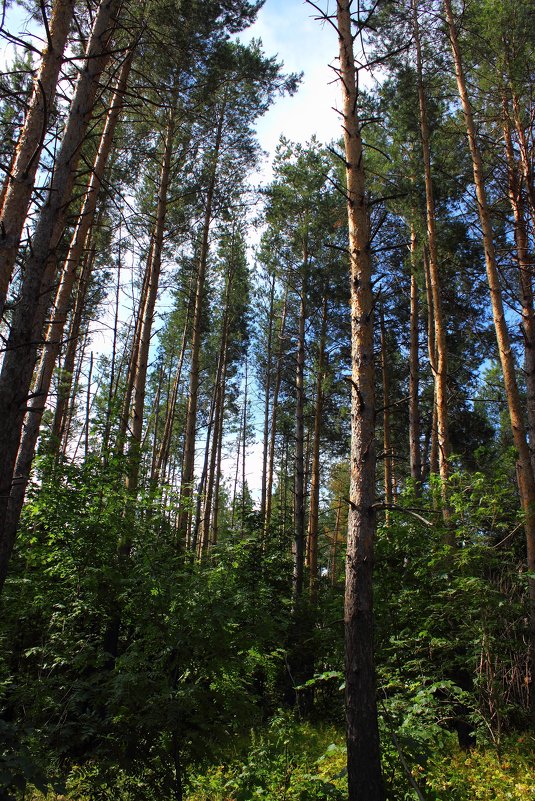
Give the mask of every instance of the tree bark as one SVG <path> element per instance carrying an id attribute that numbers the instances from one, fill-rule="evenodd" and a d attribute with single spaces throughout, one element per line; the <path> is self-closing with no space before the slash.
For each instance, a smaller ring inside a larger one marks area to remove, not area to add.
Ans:
<path id="1" fill-rule="evenodd" d="M 436 353 L 436 361 L 433 367 L 437 416 L 437 427 L 439 458 L 439 467 L 444 517 L 448 519 L 447 486 L 449 467 L 450 446 L 448 427 L 448 411 L 447 388 L 448 366 L 445 323 L 443 318 L 436 228 L 435 202 L 431 168 L 430 135 L 427 110 L 427 103 L 424 85 L 422 55 L 418 14 L 418 0 L 412 0 L 413 16 L 413 28 L 416 52 L 417 77 L 419 104 L 419 117 L 425 180 L 427 236 L 429 251 L 429 261 L 428 266 L 434 321 Z"/>
<path id="2" fill-rule="evenodd" d="M 385 513 L 385 521 L 387 527 L 390 522 L 390 514 L 389 509 L 392 505 L 393 501 L 393 459 L 391 438 L 390 417 L 390 381 L 387 352 L 386 333 L 383 308 L 381 306 L 380 317 L 381 368 L 382 372 L 383 404 L 383 452 L 384 474 L 384 484 L 385 502 L 388 508 Z"/>
<path id="3" fill-rule="evenodd" d="M 495 329 L 514 443 L 517 453 L 517 477 L 521 504 L 525 517 L 524 522 L 527 550 L 527 566 L 530 574 L 535 574 L 535 482 L 523 417 L 523 410 L 517 384 L 513 351 L 511 347 L 504 309 L 494 245 L 493 231 L 485 186 L 483 163 L 477 140 L 475 124 L 466 84 L 454 17 L 450 0 L 444 0 L 449 35 L 454 61 L 457 84 L 463 110 L 472 161 L 488 281 Z M 532 667 L 535 657 L 535 579 L 528 578 L 531 657 Z M 532 710 L 535 713 L 535 693 L 531 692 Z"/>
<path id="4" fill-rule="evenodd" d="M 270 426 L 269 443 L 267 469 L 266 496 L 266 506 L 264 524 L 264 542 L 270 525 L 272 508 L 272 498 L 275 455 L 276 433 L 276 429 L 278 406 L 278 401 L 282 377 L 282 363 L 284 352 L 284 343 L 286 323 L 288 290 L 286 286 L 282 310 L 279 334 L 279 345 L 277 359 L 273 397 L 272 410 Z"/>
<path id="5" fill-rule="evenodd" d="M 275 281 L 275 275 L 273 275 L 271 283 L 270 292 L 268 327 L 268 336 L 266 362 L 266 378 L 264 392 L 264 424 L 263 447 L 261 488 L 261 499 L 260 512 L 261 520 L 265 522 L 266 512 L 267 474 L 268 459 L 269 437 L 269 421 L 272 363 L 272 342 L 273 338 Z"/>
<path id="6" fill-rule="evenodd" d="M 43 52 L 40 66 L 35 78 L 27 112 L 14 155 L 10 172 L 5 187 L 5 192 L 0 214 L 0 320 L 2 316 L 9 284 L 15 263 L 25 221 L 27 217 L 48 123 L 48 117 L 53 105 L 64 52 L 73 17 L 75 4 L 74 0 L 55 0 L 48 26 L 48 42 Z"/>
<path id="7" fill-rule="evenodd" d="M 212 218 L 212 207 L 216 184 L 219 155 L 222 139 L 225 114 L 225 104 L 223 100 L 219 113 L 212 156 L 211 172 L 207 191 L 203 230 L 198 266 L 193 315 L 193 326 L 191 348 L 190 380 L 186 418 L 184 456 L 181 483 L 177 529 L 179 537 L 184 543 L 188 540 L 190 524 L 195 462 L 195 441 L 199 383 L 203 301 L 209 246 L 209 235 Z"/>
<path id="8" fill-rule="evenodd" d="M 301 273 L 301 281 L 298 324 L 295 385 L 296 395 L 295 428 L 294 477 L 294 535 L 293 554 L 294 568 L 293 572 L 294 588 L 294 598 L 300 598 L 303 590 L 305 547 L 305 516 L 304 447 L 304 407 L 305 403 L 304 382 L 306 306 L 308 262 L 308 251 L 305 243 Z"/>
<path id="9" fill-rule="evenodd" d="M 168 202 L 168 193 L 176 114 L 176 106 L 170 110 L 166 130 L 158 192 L 156 220 L 152 237 L 153 245 L 150 258 L 147 264 L 146 297 L 142 312 L 137 356 L 134 373 L 133 388 L 133 400 L 131 414 L 129 455 L 129 466 L 126 485 L 129 492 L 133 495 L 137 494 L 141 453 L 141 443 L 143 424 L 147 373 L 151 336 L 160 277 L 165 226 Z"/>
<path id="10" fill-rule="evenodd" d="M 338 0 L 337 15 L 340 50 L 340 74 L 343 97 L 343 122 L 347 186 L 350 262 L 352 373 L 351 432 L 351 473 L 346 564 L 345 610 L 345 654 L 348 790 L 349 801 L 384 801 L 385 796 L 382 779 L 377 711 L 373 635 L 373 598 L 372 583 L 374 539 L 376 526 L 374 506 L 375 486 L 375 416 L 372 269 L 371 263 L 369 219 L 365 191 L 365 179 L 361 133 L 357 115 L 358 93 L 351 24 L 351 0 Z"/>
<path id="11" fill-rule="evenodd" d="M 9 538 L 15 539 L 43 414 L 46 406 L 56 362 L 59 354 L 73 289 L 84 247 L 93 224 L 101 181 L 111 149 L 115 129 L 121 108 L 132 57 L 131 53 L 124 62 L 116 89 L 112 99 L 79 218 L 72 238 L 45 338 L 45 342 L 28 406 L 26 421 L 15 469 L 7 528 Z M 88 283 L 93 259 L 88 258 L 85 263 L 84 288 Z"/>
<path id="12" fill-rule="evenodd" d="M 416 492 L 420 494 L 422 478 L 422 470 L 420 440 L 419 376 L 419 340 L 418 287 L 416 277 L 416 260 L 417 244 L 415 226 L 411 223 L 411 266 L 410 289 L 410 339 L 409 362 L 409 434 L 410 456 L 410 470 Z"/>
<path id="13" fill-rule="evenodd" d="M 122 0 L 102 0 L 97 13 L 88 45 L 83 69 L 77 83 L 47 199 L 41 210 L 32 243 L 31 253 L 27 261 L 21 293 L 14 315 L 0 376 L 0 440 L 2 447 L 0 462 L 0 588 L 3 586 L 14 541 L 5 530 L 16 460 L 38 346 L 42 338 L 42 332 L 56 271 L 57 249 L 63 229 L 74 182 L 81 149 L 94 106 L 101 75 L 109 59 L 109 43 L 116 24 L 116 17 Z"/>
<path id="14" fill-rule="evenodd" d="M 528 232 L 526 227 L 524 201 L 521 184 L 517 168 L 510 127 L 507 100 L 504 97 L 504 136 L 508 169 L 508 194 L 513 215 L 516 252 L 519 274 L 521 310 L 521 326 L 524 342 L 524 365 L 526 385 L 528 430 L 532 468 L 535 473 L 535 317 L 532 279 L 534 267 L 533 258 L 530 253 Z"/>

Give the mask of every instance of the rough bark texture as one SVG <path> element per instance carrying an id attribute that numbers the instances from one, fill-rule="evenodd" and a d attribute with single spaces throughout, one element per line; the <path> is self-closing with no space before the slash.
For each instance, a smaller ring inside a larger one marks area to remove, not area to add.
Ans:
<path id="1" fill-rule="evenodd" d="M 535 482 L 523 417 L 523 409 L 517 385 L 514 358 L 505 316 L 494 245 L 493 232 L 485 187 L 483 163 L 478 144 L 475 126 L 464 73 L 454 17 L 450 0 L 444 0 L 448 28 L 454 61 L 457 84 L 463 110 L 472 160 L 479 214 L 494 323 L 514 443 L 517 453 L 517 476 L 521 503 L 525 518 L 524 526 L 527 546 L 527 566 L 530 573 L 535 573 Z M 535 580 L 530 578 L 528 582 L 530 605 L 530 634 L 532 667 L 535 654 Z M 535 692 L 530 695 L 535 701 Z"/>
<path id="2" fill-rule="evenodd" d="M 83 68 L 77 83 L 55 168 L 54 175 L 33 236 L 31 252 L 27 261 L 21 295 L 14 313 L 0 376 L 0 441 L 3 445 L 0 461 L 0 587 L 4 582 L 13 544 L 5 529 L 15 465 L 38 346 L 40 341 L 53 287 L 57 258 L 56 251 L 62 234 L 74 182 L 81 149 L 94 106 L 101 75 L 109 59 L 109 46 L 121 0 L 109 0 L 100 4 L 88 44 Z"/>
<path id="3" fill-rule="evenodd" d="M 348 781 L 348 801 L 383 801 L 385 795 L 382 780 L 377 712 L 373 636 L 373 594 L 372 590 L 373 548 L 375 529 L 374 497 L 375 491 L 375 418 L 373 328 L 373 300 L 371 278 L 370 236 L 360 128 L 356 113 L 358 97 L 350 14 L 352 2 L 338 0 L 337 17 L 340 48 L 340 73 L 343 96 L 343 120 L 347 183 L 350 258 L 351 321 L 352 341 L 351 470 L 346 567 L 345 609 L 345 657 Z"/>
<path id="4" fill-rule="evenodd" d="M 30 203 L 48 122 L 48 116 L 53 104 L 64 52 L 74 13 L 74 0 L 56 0 L 48 23 L 49 39 L 42 55 L 42 61 L 35 79 L 23 127 L 20 134 L 7 182 L 1 210 L 0 235 L 0 318 L 2 316 L 8 288 Z"/>
<path id="5" fill-rule="evenodd" d="M 60 350 L 73 289 L 86 242 L 93 223 L 101 181 L 109 156 L 131 62 L 131 55 L 125 61 L 112 99 L 79 218 L 71 242 L 45 337 L 45 343 L 41 356 L 28 409 L 24 431 L 17 459 L 9 515 L 10 536 L 14 537 L 19 520 L 41 422 L 50 389 L 54 369 Z M 88 282 L 93 259 L 88 258 L 85 263 L 84 288 Z"/>

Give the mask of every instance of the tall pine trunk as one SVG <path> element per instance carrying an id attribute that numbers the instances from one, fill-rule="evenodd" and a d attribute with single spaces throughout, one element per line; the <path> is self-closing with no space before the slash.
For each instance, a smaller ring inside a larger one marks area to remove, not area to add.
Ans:
<path id="1" fill-rule="evenodd" d="M 436 349 L 436 360 L 433 367 L 437 416 L 437 429 L 439 466 L 444 516 L 448 518 L 447 485 L 449 471 L 450 441 L 449 443 L 447 386 L 448 366 L 445 323 L 443 318 L 436 227 L 436 218 L 433 183 L 431 168 L 430 135 L 423 72 L 422 53 L 418 15 L 418 0 L 412 0 L 413 16 L 413 30 L 416 52 L 417 79 L 419 103 L 419 116 L 425 183 L 427 236 L 429 252 L 428 273 L 433 308 L 434 338 Z M 452 534 L 448 534 L 448 542 L 453 545 Z"/>
<path id="2" fill-rule="evenodd" d="M 94 107 L 101 75 L 109 59 L 109 46 L 121 0 L 102 0 L 95 18 L 87 48 L 84 66 L 77 83 L 47 198 L 41 210 L 32 242 L 31 252 L 27 260 L 21 292 L 14 314 L 0 375 L 0 442 L 2 446 L 0 461 L 0 589 L 4 582 L 13 545 L 13 540 L 6 528 L 14 472 L 38 345 L 41 340 L 57 266 L 57 250 L 63 230 L 76 174 L 81 149 Z"/>
<path id="3" fill-rule="evenodd" d="M 184 544 L 188 541 L 191 518 L 191 505 L 192 501 L 195 463 L 195 446 L 199 383 L 200 375 L 200 356 L 202 332 L 202 318 L 204 291 L 209 249 L 209 236 L 212 217 L 212 208 L 216 184 L 219 156 L 222 140 L 225 111 L 225 101 L 220 106 L 211 161 L 211 168 L 206 198 L 202 237 L 198 264 L 193 315 L 193 325 L 191 347 L 190 379 L 185 429 L 185 440 L 177 527 L 179 537 Z"/>
<path id="4" fill-rule="evenodd" d="M 53 105 L 65 48 L 74 13 L 75 0 L 55 0 L 48 26 L 48 41 L 43 53 L 39 69 L 35 77 L 26 115 L 13 158 L 9 175 L 5 186 L 0 215 L 0 319 L 2 316 L 9 284 L 15 263 L 24 225 L 28 212 L 49 118 Z"/>
<path id="5" fill-rule="evenodd" d="M 410 339 L 409 362 L 409 433 L 410 467 L 411 476 L 417 493 L 420 494 L 422 478 L 422 469 L 420 439 L 419 375 L 419 336 L 418 287 L 416 277 L 416 260 L 417 244 L 415 226 L 411 223 L 411 265 L 410 288 Z"/>
<path id="6" fill-rule="evenodd" d="M 79 218 L 66 259 L 48 327 L 31 397 L 28 404 L 28 411 L 15 469 L 12 493 L 6 526 L 8 539 L 15 539 L 36 445 L 57 359 L 59 355 L 73 289 L 84 247 L 93 224 L 101 181 L 111 149 L 116 124 L 119 116 L 132 56 L 128 55 L 124 63 L 116 90 L 112 99 Z M 90 277 L 88 269 L 83 277 L 86 288 Z M 91 267 L 93 260 L 89 258 L 84 266 Z"/>
<path id="7" fill-rule="evenodd" d="M 351 377 L 351 470 L 346 563 L 345 607 L 344 611 L 348 786 L 348 801 L 383 801 L 385 797 L 382 780 L 377 710 L 374 653 L 373 597 L 372 582 L 376 522 L 374 506 L 375 496 L 375 401 L 372 274 L 369 219 L 366 197 L 361 132 L 357 115 L 358 95 L 351 22 L 351 0 L 340 0 L 337 4 L 337 19 L 340 49 L 340 74 L 343 98 L 343 122 L 347 183 L 350 265 L 351 329 L 352 372 Z"/>
<path id="8" fill-rule="evenodd" d="M 316 400 L 314 420 L 309 515 L 307 546 L 307 562 L 309 569 L 309 582 L 311 598 L 315 601 L 317 593 L 319 517 L 320 483 L 320 450 L 322 427 L 326 347 L 327 317 L 328 298 L 326 291 L 323 297 L 320 336 L 318 346 L 317 377 L 316 382 Z"/>
<path id="9" fill-rule="evenodd" d="M 456 79 L 464 116 L 471 155 L 485 258 L 486 269 L 497 341 L 514 443 L 517 453 L 517 477 L 521 504 L 525 517 L 524 522 L 527 550 L 527 565 L 530 576 L 528 583 L 530 610 L 529 616 L 532 674 L 535 657 L 535 579 L 531 577 L 535 574 L 535 481 L 523 417 L 523 408 L 517 384 L 514 357 L 506 321 L 494 244 L 493 231 L 485 184 L 483 163 L 478 143 L 471 105 L 469 99 L 455 22 L 450 0 L 444 0 L 447 21 L 455 68 Z M 535 693 L 531 691 L 532 710 L 535 714 Z"/>

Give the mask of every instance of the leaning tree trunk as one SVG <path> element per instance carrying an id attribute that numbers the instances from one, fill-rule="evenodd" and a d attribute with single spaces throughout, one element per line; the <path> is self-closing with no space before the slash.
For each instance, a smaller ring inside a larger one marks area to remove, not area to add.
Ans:
<path id="1" fill-rule="evenodd" d="M 41 338 L 56 271 L 57 250 L 64 227 L 82 146 L 95 103 L 101 75 L 109 59 L 109 43 L 116 24 L 116 18 L 122 0 L 103 0 L 96 15 L 86 52 L 86 59 L 78 80 L 46 201 L 41 209 L 25 271 L 20 297 L 15 310 L 0 375 L 0 440 L 2 447 L 0 462 L 0 589 L 4 582 L 14 541 L 5 530 L 16 460 L 38 346 Z"/>
<path id="2" fill-rule="evenodd" d="M 44 345 L 34 384 L 34 390 L 28 404 L 27 416 L 16 465 L 7 524 L 8 538 L 15 539 L 41 423 L 51 385 L 55 365 L 59 354 L 73 289 L 84 247 L 93 223 L 102 178 L 111 149 L 116 125 L 121 108 L 132 57 L 132 52 L 124 62 L 116 89 L 113 96 L 77 224 L 72 238 L 45 338 Z M 90 268 L 94 260 L 89 257 L 83 266 Z M 83 278 L 86 287 L 90 277 L 88 269 Z"/>
<path id="3" fill-rule="evenodd" d="M 47 30 L 47 45 L 43 52 L 41 64 L 35 78 L 23 127 L 19 137 L 5 189 L 0 215 L 0 319 L 3 313 L 6 297 L 32 195 L 48 123 L 49 115 L 53 105 L 65 48 L 74 13 L 75 0 L 55 0 Z"/>
<path id="4" fill-rule="evenodd" d="M 518 388 L 513 351 L 511 347 L 505 315 L 494 244 L 493 231 L 485 187 L 483 163 L 477 140 L 476 130 L 466 84 L 454 17 L 450 0 L 444 0 L 448 29 L 452 50 L 458 89 L 463 110 L 472 160 L 479 214 L 494 323 L 514 443 L 517 453 L 517 477 L 521 504 L 525 517 L 524 521 L 527 549 L 528 585 L 530 604 L 530 636 L 532 669 L 535 656 L 535 579 L 531 576 L 535 575 L 535 481 L 523 417 L 523 408 Z M 532 709 L 535 714 L 535 693 L 531 692 Z"/>
<path id="5" fill-rule="evenodd" d="M 372 272 L 368 207 L 366 200 L 361 132 L 357 114 L 358 94 L 351 22 L 351 0 L 338 0 L 337 17 L 340 51 L 340 74 L 343 98 L 343 121 L 347 185 L 350 263 L 352 372 L 351 377 L 351 470 L 346 568 L 345 609 L 345 657 L 348 787 L 349 801 L 383 801 L 384 795 L 381 766 L 377 710 L 373 638 L 374 634 L 372 579 L 376 522 L 374 506 L 375 494 L 375 403 Z"/>

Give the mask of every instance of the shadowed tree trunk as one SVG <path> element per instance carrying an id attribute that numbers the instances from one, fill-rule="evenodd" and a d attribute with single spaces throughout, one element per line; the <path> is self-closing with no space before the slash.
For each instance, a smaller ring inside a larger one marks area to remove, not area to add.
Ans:
<path id="1" fill-rule="evenodd" d="M 328 300 L 326 291 L 323 298 L 320 337 L 318 345 L 317 377 L 316 384 L 316 402 L 314 422 L 310 498 L 307 546 L 307 562 L 309 570 L 309 582 L 311 598 L 315 601 L 317 594 L 319 516 L 320 482 L 320 450 L 322 427 L 323 405 L 324 392 L 323 387 L 324 382 Z"/>
<path id="2" fill-rule="evenodd" d="M 422 472 L 420 438 L 419 374 L 419 336 L 418 287 L 416 277 L 416 263 L 417 243 L 414 222 L 411 226 L 411 267 L 410 290 L 410 341 L 409 364 L 409 436 L 410 458 L 410 469 L 415 488 L 418 494 L 421 492 Z"/>

